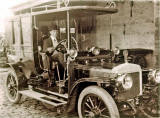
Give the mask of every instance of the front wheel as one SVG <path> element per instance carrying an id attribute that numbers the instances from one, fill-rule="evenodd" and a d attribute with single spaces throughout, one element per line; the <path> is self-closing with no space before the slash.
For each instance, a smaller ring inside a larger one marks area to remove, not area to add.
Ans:
<path id="1" fill-rule="evenodd" d="M 90 86 L 86 88 L 81 92 L 81 93 L 79 97 L 78 104 L 78 114 L 80 118 L 86 118 L 84 117 L 91 118 L 120 118 L 118 109 L 116 104 L 113 99 L 107 91 L 100 87 L 96 86 Z"/>

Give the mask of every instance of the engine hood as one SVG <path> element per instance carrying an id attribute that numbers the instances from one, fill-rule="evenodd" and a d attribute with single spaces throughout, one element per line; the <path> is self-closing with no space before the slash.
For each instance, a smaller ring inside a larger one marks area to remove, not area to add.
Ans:
<path id="1" fill-rule="evenodd" d="M 128 73 L 141 72 L 142 70 L 140 66 L 136 64 L 128 63 L 123 63 L 125 64 L 121 64 L 113 68 L 112 71 L 114 73 Z"/>
<path id="2" fill-rule="evenodd" d="M 118 74 L 131 73 L 139 72 L 141 76 L 142 71 L 140 66 L 136 64 L 126 63 L 123 64 L 117 65 L 116 67 L 116 64 L 113 68 L 109 69 L 110 68 L 96 67 L 97 66 L 91 67 L 89 69 L 89 76 L 92 77 L 106 77 L 113 78 L 117 76 Z"/>

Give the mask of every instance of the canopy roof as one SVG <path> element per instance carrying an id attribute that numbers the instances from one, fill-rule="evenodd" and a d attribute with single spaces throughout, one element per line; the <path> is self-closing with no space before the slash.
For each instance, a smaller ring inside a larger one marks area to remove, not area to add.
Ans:
<path id="1" fill-rule="evenodd" d="M 48 18 L 46 19 L 50 18 L 53 19 L 53 17 L 60 18 L 65 18 L 66 16 L 66 12 L 69 11 L 70 16 L 73 17 L 77 17 L 90 16 L 97 15 L 108 14 L 112 14 L 117 12 L 117 9 L 115 8 L 109 8 L 94 6 L 73 6 L 69 7 L 65 7 L 56 9 L 41 11 L 36 12 L 32 12 L 32 15 L 39 16 L 41 16 L 41 19 L 46 18 L 44 19 Z"/>
<path id="2" fill-rule="evenodd" d="M 80 10 L 86 11 L 86 10 L 94 12 L 96 11 L 106 13 L 116 13 L 114 12 L 118 10 L 116 10 L 111 8 L 105 8 L 107 3 L 106 0 L 69 0 L 69 3 L 67 7 L 65 7 L 64 0 L 30 0 L 28 1 L 23 3 L 19 5 L 15 6 L 11 8 L 15 15 L 28 13 L 32 13 L 32 15 L 44 14 L 48 14 L 52 12 L 52 13 L 61 12 L 67 11 L 67 10 L 76 12 L 76 11 Z M 107 0 L 110 1 L 112 0 Z M 92 7 L 89 7 L 90 6 Z M 81 9 L 80 8 L 81 6 Z"/>

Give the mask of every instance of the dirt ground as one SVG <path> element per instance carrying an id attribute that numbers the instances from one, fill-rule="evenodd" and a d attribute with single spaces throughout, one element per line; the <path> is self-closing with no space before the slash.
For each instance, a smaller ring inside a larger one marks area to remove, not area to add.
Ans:
<path id="1" fill-rule="evenodd" d="M 9 102 L 5 95 L 4 86 L 4 81 L 6 77 L 7 73 L 7 70 L 1 69 L 0 70 L 0 118 L 67 118 L 69 117 L 62 114 L 61 115 L 57 115 L 56 111 L 51 111 L 46 108 L 41 102 L 24 96 L 22 96 L 22 99 L 20 103 L 18 104 L 13 104 Z"/>

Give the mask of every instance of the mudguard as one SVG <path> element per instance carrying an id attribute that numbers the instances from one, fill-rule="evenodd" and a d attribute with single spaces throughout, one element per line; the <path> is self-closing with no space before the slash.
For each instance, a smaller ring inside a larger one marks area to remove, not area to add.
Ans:
<path id="1" fill-rule="evenodd" d="M 25 77 L 29 79 L 29 78 L 31 74 L 31 73 L 35 72 L 35 70 L 34 61 L 30 60 L 25 60 L 27 61 L 20 61 L 16 63 L 10 63 L 8 64 L 13 71 L 14 71 L 17 76 L 18 77 L 20 73 L 24 75 L 25 75 Z"/>
<path id="2" fill-rule="evenodd" d="M 94 86 L 95 84 L 98 85 L 101 83 L 107 83 L 109 79 L 104 78 L 100 77 L 92 77 L 90 78 L 83 78 L 78 80 L 73 84 L 71 89 L 69 93 L 71 95 L 76 87 L 82 83 L 89 83 L 93 83 Z M 92 85 L 93 84 L 91 84 L 91 85 Z"/>
<path id="3" fill-rule="evenodd" d="M 93 85 L 99 86 L 101 83 L 106 83 L 111 80 L 108 78 L 107 80 L 105 76 L 104 78 L 102 77 L 91 77 L 89 78 L 82 78 L 76 81 L 72 86 L 69 92 L 69 96 L 68 107 L 67 112 L 69 113 L 73 113 L 74 109 L 75 111 L 76 106 L 75 104 L 78 99 L 79 96 L 81 91 L 88 86 Z"/>

